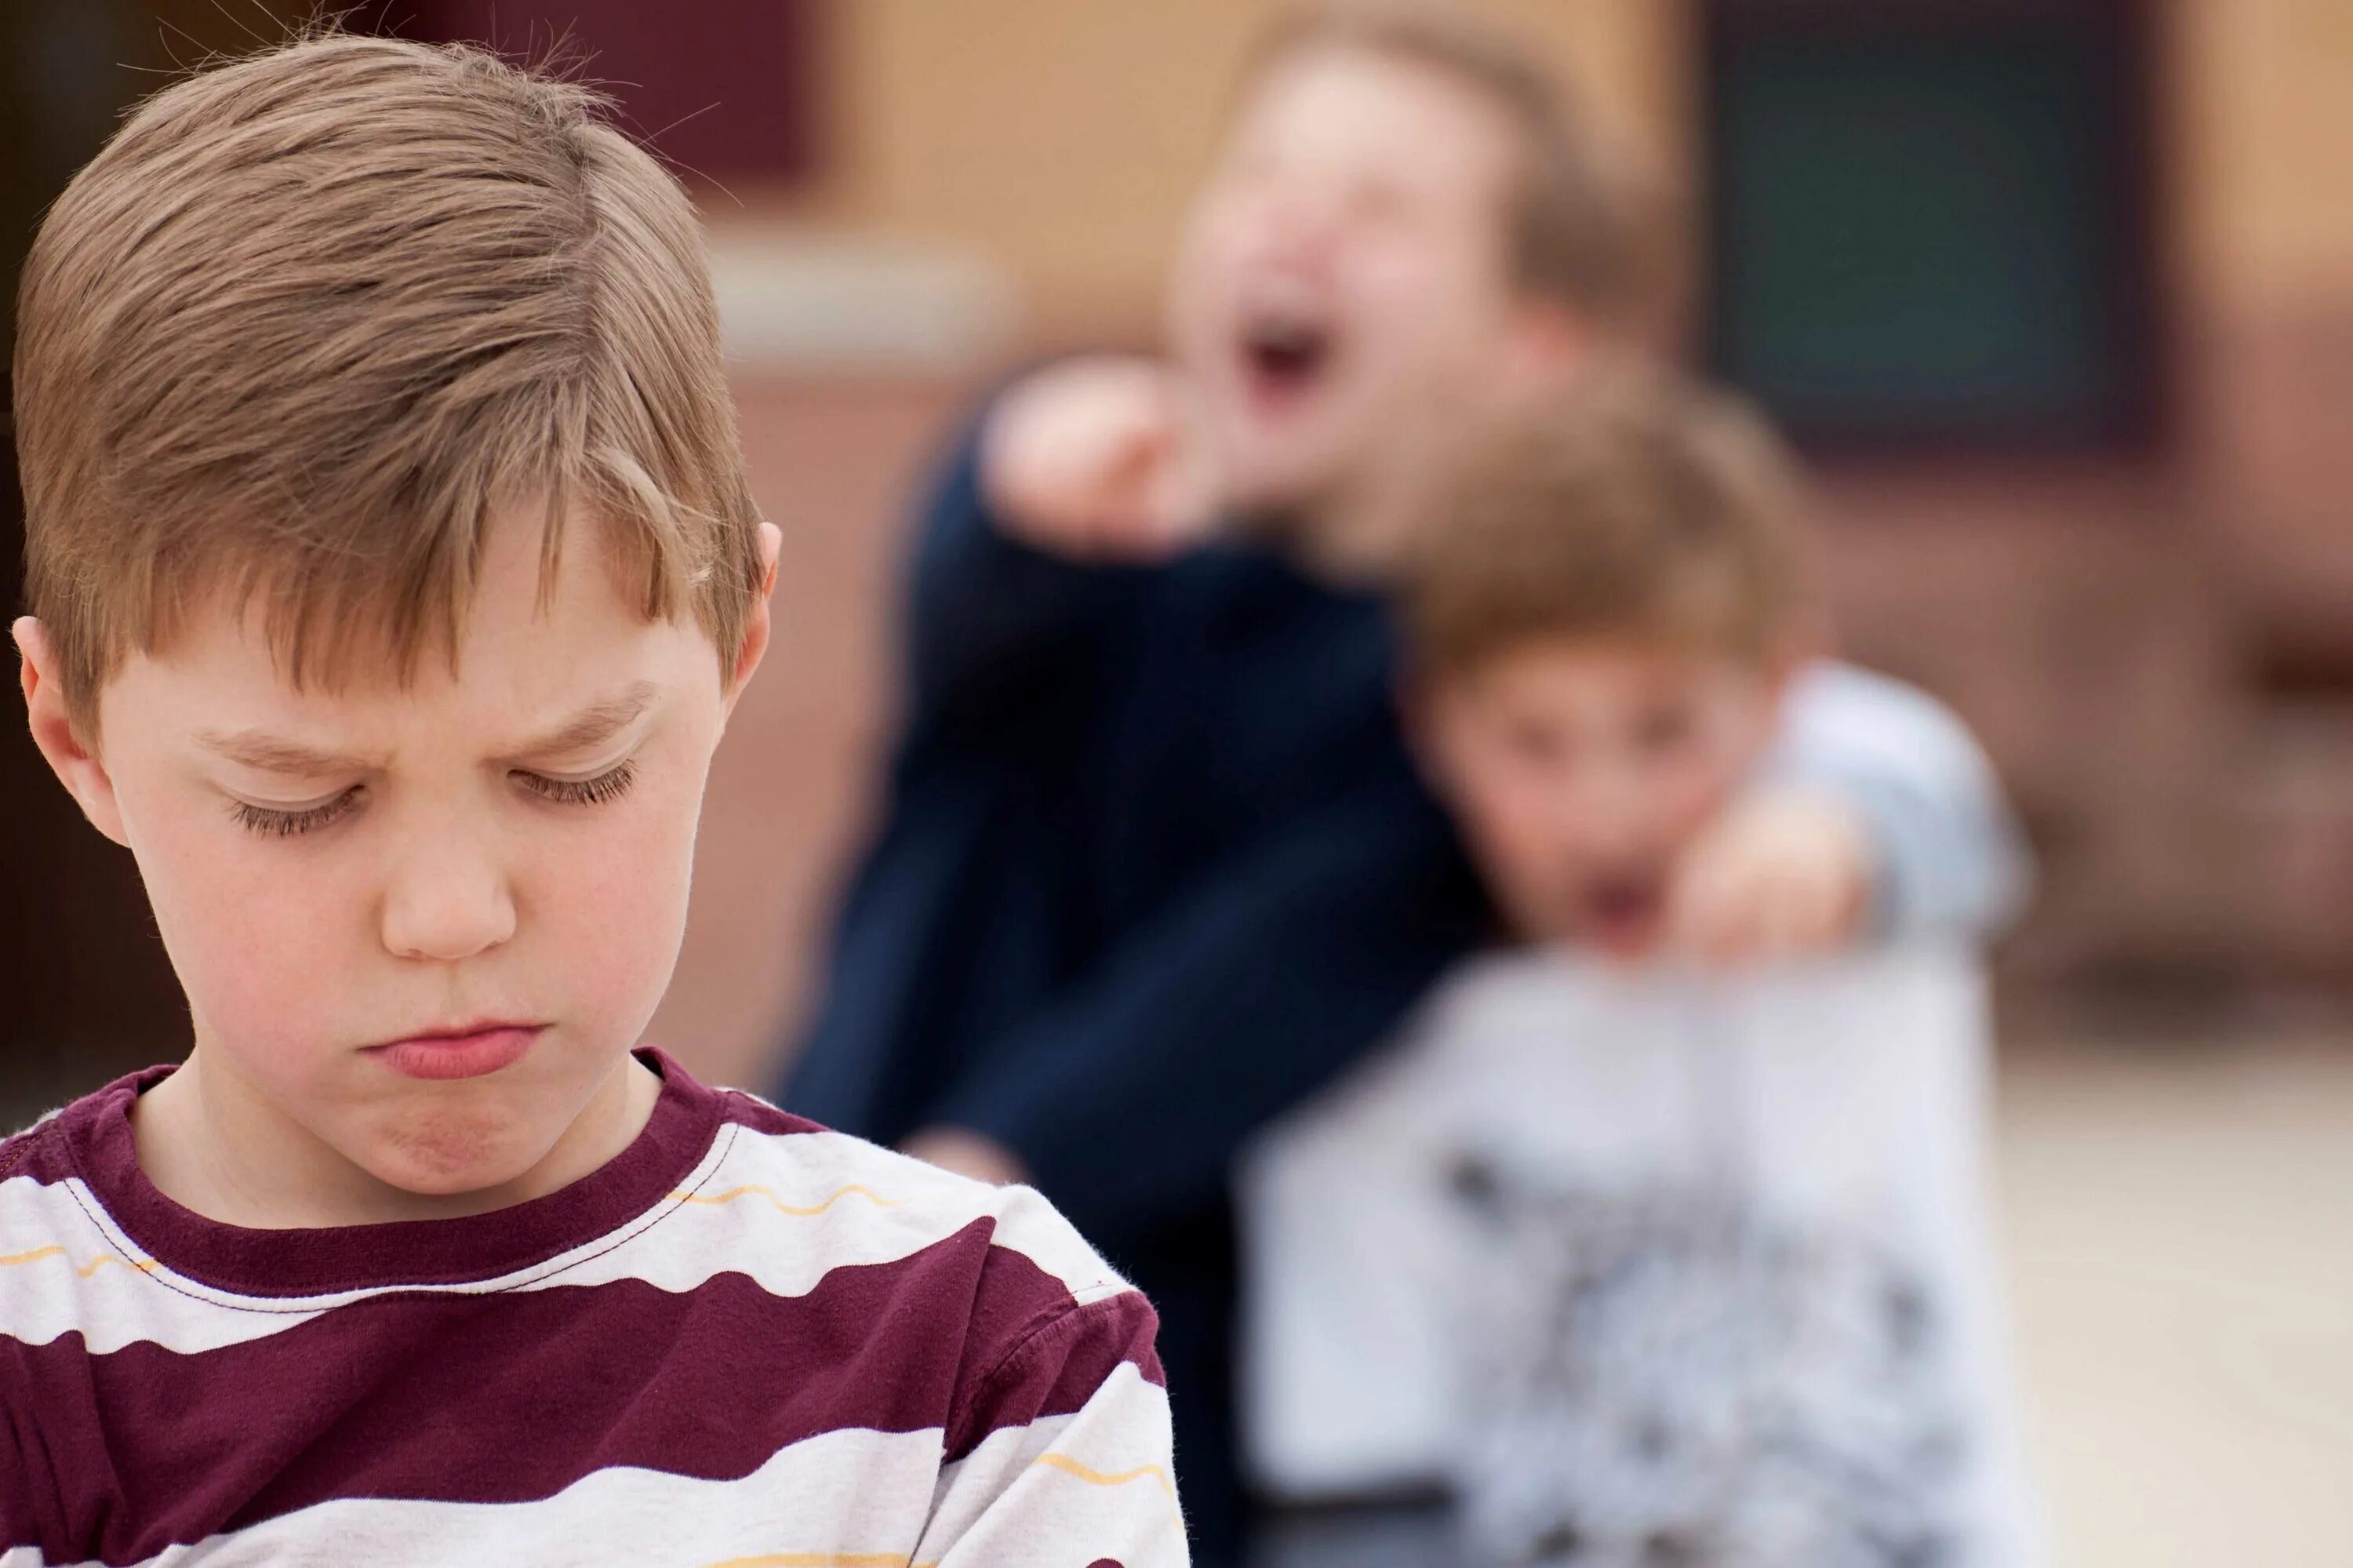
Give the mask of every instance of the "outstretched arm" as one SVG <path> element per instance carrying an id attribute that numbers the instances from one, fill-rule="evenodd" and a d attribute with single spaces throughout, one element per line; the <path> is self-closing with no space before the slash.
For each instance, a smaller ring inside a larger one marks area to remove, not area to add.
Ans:
<path id="1" fill-rule="evenodd" d="M 1005 709 L 1052 696 L 1085 670 L 1092 641 L 1116 623 L 1141 577 L 1140 567 L 1070 559 L 1028 544 L 994 508 L 983 482 L 981 450 L 991 409 L 984 409 L 956 444 L 934 487 L 912 561 L 905 604 L 906 735 L 912 744 L 940 734 L 966 742 L 1006 716 Z"/>
<path id="2" fill-rule="evenodd" d="M 1232 1155 L 1256 1128 L 1304 1097 L 1384 1037 L 1440 972 L 1483 935 L 1487 907 L 1439 813 L 1411 786 L 1400 774 L 1366 783 L 1351 800 L 1211 870 L 1160 919 L 1135 934 L 1092 979 L 992 1044 L 931 1108 L 934 1123 L 976 1133 L 1008 1149 L 1082 1230 L 1107 1234 L 1186 1209 L 1222 1188 Z"/>
<path id="3" fill-rule="evenodd" d="M 1933 697 L 1899 682 L 1847 665 L 1827 664 L 1802 676 L 1792 691 L 1783 739 L 1770 772 L 1778 784 L 1819 791 L 1849 804 L 1858 813 L 1875 870 L 1872 914 L 1875 927 L 1885 935 L 1939 930 L 1982 937 L 1995 934 L 2020 911 L 2031 885 L 2030 860 L 1993 768 L 1963 723 Z"/>
<path id="4" fill-rule="evenodd" d="M 1032 798 L 1037 782 L 1067 769 L 1090 730 L 1097 682 L 1142 578 L 1138 568 L 1078 564 L 1021 542 L 989 503 L 980 474 L 983 408 L 943 463 L 916 536 L 904 592 L 903 687 L 880 820 L 840 900 L 817 991 L 819 1008 L 796 1055 L 784 1097 L 798 1110 L 847 1131 L 892 1142 L 905 1135 L 976 1021 L 957 1009 L 958 980 L 976 967 L 1018 973 L 1026 928 L 1018 912 L 1037 906 L 1024 892 L 1044 874 L 1057 847 Z"/>

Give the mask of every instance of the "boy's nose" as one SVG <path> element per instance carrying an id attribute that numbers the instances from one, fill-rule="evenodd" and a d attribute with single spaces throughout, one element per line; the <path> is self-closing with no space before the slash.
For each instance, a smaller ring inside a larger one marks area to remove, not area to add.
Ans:
<path id="1" fill-rule="evenodd" d="M 1259 253 L 1262 260 L 1293 270 L 1311 269 L 1324 263 L 1340 225 L 1341 205 L 1331 193 L 1311 187 L 1291 186 L 1265 193 L 1258 219 Z"/>
<path id="2" fill-rule="evenodd" d="M 1650 785 L 1638 769 L 1595 758 L 1581 769 L 1572 787 L 1561 789 L 1556 796 L 1556 821 L 1588 832 L 1623 832 L 1642 814 L 1651 791 Z"/>
<path id="3" fill-rule="evenodd" d="M 381 937 L 387 950 L 398 958 L 443 962 L 460 960 L 501 945 L 514 935 L 515 907 L 505 876 L 494 863 L 481 856 L 455 852 L 455 845 L 436 846 L 404 867 L 385 891 Z"/>

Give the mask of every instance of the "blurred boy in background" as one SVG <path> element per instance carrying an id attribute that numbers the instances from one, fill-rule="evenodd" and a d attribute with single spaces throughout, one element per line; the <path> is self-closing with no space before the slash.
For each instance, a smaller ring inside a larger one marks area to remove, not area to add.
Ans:
<path id="1" fill-rule="evenodd" d="M 1975 1166 L 1983 1040 L 1969 969 L 1909 910 L 1876 925 L 1806 905 L 1807 879 L 1789 872 L 1790 904 L 1766 910 L 1781 957 L 1818 960 L 1875 938 L 1881 959 L 1735 974 L 1692 969 L 1688 878 L 1711 874 L 1718 840 L 1774 789 L 1792 711 L 1830 701 L 1885 706 L 1885 742 L 1936 748 L 1949 737 L 1909 728 L 1913 702 L 1863 673 L 1821 664 L 1801 575 L 1803 511 L 1791 463 L 1764 426 L 1731 400 L 1647 377 L 1608 377 L 1522 408 L 1464 452 L 1437 495 L 1407 599 L 1409 709 L 1424 764 L 1461 826 L 1513 940 L 1452 970 L 1396 1044 L 1271 1130 L 1243 1164 L 1253 1458 L 1272 1491 L 1326 1503 L 1459 1493 L 1477 1563 L 1754 1564 L 1757 1568 L 2021 1561 L 1990 1330 Z M 1293 1535 L 1287 1563 L 1349 1562 L 1349 1515 L 1327 1511 Z"/>
<path id="2" fill-rule="evenodd" d="M 1172 280 L 1169 359 L 1085 358 L 1044 368 L 993 397 L 949 462 L 921 530 L 910 593 L 905 698 L 881 822 L 842 904 L 819 1006 L 786 1094 L 795 1109 L 987 1178 L 1035 1182 L 1155 1298 L 1199 1560 L 1221 1562 L 1241 1517 L 1230 1430 L 1234 1241 L 1227 1171 L 1240 1142 L 1380 1040 L 1439 973 L 1491 931 L 1493 908 L 1409 758 L 1393 706 L 1393 646 L 1381 597 L 1409 546 L 1388 493 L 1449 410 L 1558 375 L 1596 350 L 1633 285 L 1624 229 L 1584 135 L 1521 49 L 1446 17 L 1409 11 L 1320 13 L 1282 29 L 1261 57 L 1219 163 L 1197 201 Z M 2005 906 L 2000 806 L 1966 739 L 1918 755 L 1873 745 L 1869 712 L 1839 724 L 1850 695 L 1830 686 L 1806 695 L 1783 780 L 1721 834 L 1684 885 L 1678 927 L 1724 952 L 1774 948 L 1880 918 L 1985 925 Z M 1950 720 L 1906 695 L 1917 724 L 1950 735 Z"/>

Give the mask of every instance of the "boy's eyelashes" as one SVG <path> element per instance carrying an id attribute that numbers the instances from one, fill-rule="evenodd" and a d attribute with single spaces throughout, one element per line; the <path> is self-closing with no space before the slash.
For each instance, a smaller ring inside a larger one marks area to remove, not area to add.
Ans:
<path id="1" fill-rule="evenodd" d="M 543 799 L 564 804 L 597 804 L 617 799 L 628 789 L 636 779 L 636 759 L 627 758 L 612 768 L 587 779 L 569 779 L 518 769 L 512 775 L 521 788 Z"/>
<path id="2" fill-rule="evenodd" d="M 231 813 L 241 826 L 262 836 L 286 838 L 324 828 L 349 814 L 364 801 L 366 787 L 355 784 L 322 803 L 301 808 L 269 808 L 237 799 L 231 801 Z M 614 766 L 587 779 L 565 779 L 518 768 L 508 775 L 520 789 L 543 800 L 563 805 L 588 805 L 607 803 L 623 796 L 637 779 L 637 760 L 625 758 Z"/>
<path id="3" fill-rule="evenodd" d="M 231 800 L 231 813 L 242 827 L 264 836 L 283 838 L 321 829 L 345 815 L 360 802 L 362 788 L 355 785 L 321 805 L 297 809 L 277 809 L 259 806 L 238 799 Z"/>

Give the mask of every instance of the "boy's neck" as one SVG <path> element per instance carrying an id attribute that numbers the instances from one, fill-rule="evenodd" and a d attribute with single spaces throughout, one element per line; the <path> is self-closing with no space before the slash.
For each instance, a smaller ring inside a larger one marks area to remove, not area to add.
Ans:
<path id="1" fill-rule="evenodd" d="M 1275 547 L 1299 571 L 1327 588 L 1345 593 L 1380 593 L 1388 590 L 1398 574 L 1398 558 L 1405 552 L 1403 543 L 1384 535 L 1379 515 L 1350 503 L 1341 493 L 1258 510 L 1240 525 L 1241 533 Z"/>
<path id="2" fill-rule="evenodd" d="M 661 1079 L 632 1055 L 625 1055 L 547 1154 L 518 1177 L 496 1186 L 448 1194 L 415 1192 L 379 1179 L 280 1110 L 246 1078 L 198 1044 L 182 1066 L 139 1097 L 132 1112 L 134 1143 L 142 1171 L 163 1194 L 209 1221 L 252 1229 L 312 1229 L 406 1221 L 459 1218 L 499 1210 L 554 1192 L 598 1169 L 627 1148 L 649 1120 L 661 1092 Z"/>

